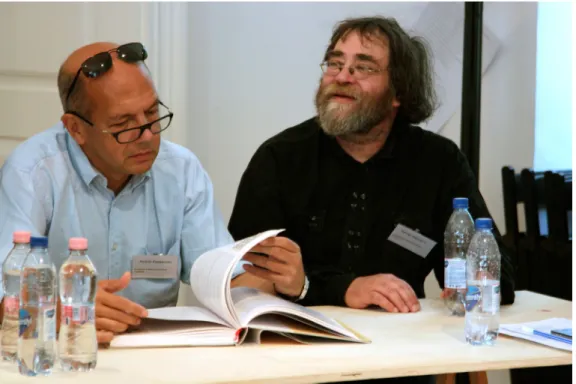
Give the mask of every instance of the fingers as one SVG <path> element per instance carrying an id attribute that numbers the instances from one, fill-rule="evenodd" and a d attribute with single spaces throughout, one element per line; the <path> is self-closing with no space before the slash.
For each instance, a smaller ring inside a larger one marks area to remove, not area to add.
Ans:
<path id="1" fill-rule="evenodd" d="M 96 328 L 99 330 L 106 331 L 114 333 L 122 333 L 126 331 L 128 327 L 128 324 L 123 323 L 110 319 L 100 317 L 96 317 Z"/>
<path id="2" fill-rule="evenodd" d="M 383 295 L 395 305 L 399 310 L 399 311 L 404 313 L 411 312 L 417 312 L 420 308 L 418 299 L 414 291 L 410 285 L 403 280 L 391 275 L 381 275 L 374 283 L 373 289 Z"/>
<path id="3" fill-rule="evenodd" d="M 398 279 L 397 285 L 399 283 L 398 292 L 409 309 L 408 311 L 416 312 L 420 309 L 420 305 L 416 294 L 410 285 L 406 282 L 404 280 Z"/>
<path id="4" fill-rule="evenodd" d="M 111 332 L 102 330 L 98 330 L 97 333 L 97 338 L 98 344 L 100 344 L 103 346 L 105 346 L 111 342 L 114 336 L 115 335 Z"/>
<path id="5" fill-rule="evenodd" d="M 253 275 L 266 280 L 274 283 L 278 283 L 281 279 L 282 275 L 279 274 L 259 267 L 248 264 L 247 264 L 243 266 L 243 267 L 245 271 Z"/>
<path id="6" fill-rule="evenodd" d="M 266 256 L 259 255 L 252 253 L 248 253 L 244 256 L 244 260 L 245 260 L 261 268 L 267 269 L 267 270 L 281 274 L 285 274 L 289 272 L 290 267 L 285 263 L 278 261 L 277 259 Z"/>
<path id="7" fill-rule="evenodd" d="M 103 305 L 99 305 L 101 306 L 97 306 L 96 316 L 113 320 L 129 325 L 139 325 L 141 321 L 141 318 L 137 316 Z"/>
<path id="8" fill-rule="evenodd" d="M 132 314 L 139 317 L 147 317 L 147 311 L 144 307 L 129 300 L 120 296 L 110 293 L 109 293 L 102 289 L 98 289 L 96 297 L 96 315 L 99 316 L 99 310 L 101 306 L 109 307 L 115 309 L 128 313 Z"/>
<path id="9" fill-rule="evenodd" d="M 292 253 L 300 253 L 300 248 L 297 243 L 285 237 L 280 237 L 272 237 L 265 240 L 258 244 L 267 247 L 278 247 Z"/>
<path id="10" fill-rule="evenodd" d="M 389 300 L 383 295 L 380 292 L 374 291 L 371 294 L 371 298 L 372 304 L 377 305 L 386 310 L 390 312 L 398 313 L 398 308 Z"/>
<path id="11" fill-rule="evenodd" d="M 393 290 L 388 290 L 385 295 L 386 298 L 393 303 L 396 308 L 403 313 L 407 313 L 411 311 L 400 294 L 398 289 L 391 289 Z"/>
<path id="12" fill-rule="evenodd" d="M 114 293 L 124 289 L 129 285 L 131 278 L 130 272 L 125 272 L 120 279 L 103 280 L 98 283 L 99 287 L 110 293 Z"/>

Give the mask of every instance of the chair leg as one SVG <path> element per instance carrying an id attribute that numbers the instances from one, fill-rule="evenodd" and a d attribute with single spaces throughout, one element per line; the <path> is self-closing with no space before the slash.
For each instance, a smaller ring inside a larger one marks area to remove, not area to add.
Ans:
<path id="1" fill-rule="evenodd" d="M 478 372 L 470 372 L 469 374 L 470 384 L 488 384 L 487 372 L 485 371 L 480 371 Z"/>
<path id="2" fill-rule="evenodd" d="M 480 371 L 478 372 L 469 372 L 469 378 L 470 384 L 488 384 L 487 373 L 484 371 Z M 436 380 L 436 384 L 456 384 L 456 374 L 451 373 L 449 374 L 445 374 L 437 375 Z"/>
<path id="3" fill-rule="evenodd" d="M 452 373 L 448 374 L 445 374 L 437 375 L 436 382 L 436 384 L 455 384 L 456 374 Z"/>

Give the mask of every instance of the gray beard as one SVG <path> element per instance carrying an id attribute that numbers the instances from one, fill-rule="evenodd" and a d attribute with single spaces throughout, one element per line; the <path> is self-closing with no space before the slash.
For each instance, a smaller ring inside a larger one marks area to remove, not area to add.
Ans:
<path id="1" fill-rule="evenodd" d="M 318 122 L 323 131 L 330 136 L 339 137 L 347 141 L 355 142 L 359 143 L 364 142 L 370 142 L 379 137 L 382 132 L 372 132 L 373 128 L 389 117 L 392 111 L 392 102 L 389 94 L 374 98 L 368 98 L 355 103 L 345 104 L 341 104 L 327 99 L 325 94 L 319 89 L 316 99 L 316 106 L 318 117 Z"/>

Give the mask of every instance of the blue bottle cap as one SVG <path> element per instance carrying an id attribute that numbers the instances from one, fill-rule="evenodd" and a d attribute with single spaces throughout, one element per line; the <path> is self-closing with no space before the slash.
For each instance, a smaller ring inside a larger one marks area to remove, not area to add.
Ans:
<path id="1" fill-rule="evenodd" d="M 41 247 L 45 248 L 48 247 L 48 238 L 46 237 L 34 237 L 34 236 L 30 238 L 30 247 Z"/>
<path id="2" fill-rule="evenodd" d="M 481 229 L 488 230 L 492 230 L 493 226 L 492 228 L 493 223 L 491 218 L 477 218 L 475 222 L 475 226 L 476 230 L 483 230 Z"/>
<path id="3" fill-rule="evenodd" d="M 469 205 L 469 201 L 468 198 L 463 197 L 453 198 L 453 208 L 456 209 L 468 209 Z"/>

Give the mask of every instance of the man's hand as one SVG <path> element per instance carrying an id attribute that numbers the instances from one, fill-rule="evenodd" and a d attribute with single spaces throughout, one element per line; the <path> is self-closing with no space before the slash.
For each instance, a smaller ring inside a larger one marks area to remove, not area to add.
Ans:
<path id="1" fill-rule="evenodd" d="M 140 319 L 147 316 L 147 312 L 145 308 L 125 298 L 113 294 L 124 289 L 128 286 L 131 278 L 130 273 L 126 272 L 120 279 L 99 281 L 96 296 L 96 324 L 98 343 L 103 344 L 109 343 L 112 339 L 114 334 L 125 332 L 129 326 L 140 325 Z"/>
<path id="2" fill-rule="evenodd" d="M 250 252 L 245 255 L 243 259 L 253 264 L 243 266 L 246 271 L 256 276 L 274 283 L 276 292 L 295 297 L 300 295 L 304 286 L 305 276 L 300 249 L 296 243 L 285 237 L 273 237 L 265 240 L 254 247 Z"/>
<path id="3" fill-rule="evenodd" d="M 411 286 L 404 281 L 391 274 L 379 274 L 370 276 L 356 278 L 350 285 L 346 292 L 345 297 L 346 305 L 352 308 L 361 309 L 365 308 L 371 305 L 376 305 L 390 312 L 416 312 L 420 310 L 419 302 L 415 293 Z"/>

